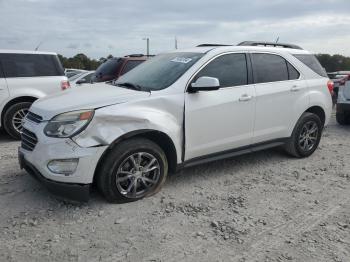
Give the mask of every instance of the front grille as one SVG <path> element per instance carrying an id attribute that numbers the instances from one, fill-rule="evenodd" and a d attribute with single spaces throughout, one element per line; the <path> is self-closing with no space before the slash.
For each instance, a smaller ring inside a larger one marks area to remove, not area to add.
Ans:
<path id="1" fill-rule="evenodd" d="M 40 116 L 29 111 L 27 115 L 26 114 L 26 119 L 28 119 L 28 120 L 33 122 L 38 123 L 42 122 L 43 118 Z"/>
<path id="2" fill-rule="evenodd" d="M 38 140 L 35 134 L 32 132 L 24 128 L 23 127 L 21 134 L 21 147 L 26 150 L 31 151 L 33 151 L 38 141 Z"/>

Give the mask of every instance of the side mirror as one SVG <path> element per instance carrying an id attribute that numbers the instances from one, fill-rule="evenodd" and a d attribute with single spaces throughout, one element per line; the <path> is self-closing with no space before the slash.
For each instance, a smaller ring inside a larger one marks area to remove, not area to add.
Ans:
<path id="1" fill-rule="evenodd" d="M 190 87 L 188 89 L 189 92 L 208 91 L 218 90 L 220 87 L 220 83 L 218 78 L 210 77 L 203 76 L 198 78 L 195 83 L 192 83 Z"/>
<path id="2" fill-rule="evenodd" d="M 86 79 L 84 78 L 83 78 L 79 80 L 75 83 L 78 84 L 82 84 L 87 83 Z"/>

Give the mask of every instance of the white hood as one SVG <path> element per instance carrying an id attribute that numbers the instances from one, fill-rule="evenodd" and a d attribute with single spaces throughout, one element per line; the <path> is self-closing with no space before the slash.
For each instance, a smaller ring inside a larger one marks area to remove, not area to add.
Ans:
<path id="1" fill-rule="evenodd" d="M 97 84 L 83 85 L 82 87 L 70 89 L 35 101 L 30 109 L 30 111 L 43 117 L 43 120 L 49 120 L 56 115 L 66 112 L 84 109 L 93 109 L 110 105 L 117 104 L 148 97 L 151 93 L 128 89 L 103 83 L 95 83 Z"/>

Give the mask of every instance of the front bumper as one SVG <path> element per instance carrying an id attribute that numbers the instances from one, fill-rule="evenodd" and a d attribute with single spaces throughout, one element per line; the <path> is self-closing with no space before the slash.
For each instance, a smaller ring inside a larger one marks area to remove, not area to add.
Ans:
<path id="1" fill-rule="evenodd" d="M 95 171 L 99 161 L 108 146 L 85 147 L 81 147 L 69 138 L 63 139 L 55 138 L 51 138 L 44 135 L 43 130 L 46 123 L 35 124 L 29 121 L 25 121 L 23 127 L 35 134 L 37 138 L 37 142 L 34 149 L 30 150 L 20 147 L 19 150 L 19 155 L 20 163 L 25 170 L 32 175 L 33 175 L 46 185 L 50 191 L 63 197 L 81 201 L 87 199 L 90 186 L 93 182 Z M 61 174 L 53 173 L 48 167 L 48 163 L 53 160 L 64 160 L 66 159 L 79 159 L 76 169 L 72 174 Z"/>
<path id="2" fill-rule="evenodd" d="M 89 197 L 90 188 L 90 184 L 78 184 L 59 182 L 51 180 L 46 178 L 30 163 L 26 160 L 23 153 L 19 149 L 18 153 L 18 157 L 19 163 L 21 169 L 25 169 L 28 173 L 44 185 L 48 190 L 48 191 L 57 196 L 64 198 L 81 202 L 85 202 L 88 201 Z"/>

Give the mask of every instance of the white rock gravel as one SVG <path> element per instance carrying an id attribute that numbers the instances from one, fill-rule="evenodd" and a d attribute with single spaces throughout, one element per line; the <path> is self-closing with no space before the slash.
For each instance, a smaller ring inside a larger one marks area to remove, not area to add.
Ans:
<path id="1" fill-rule="evenodd" d="M 340 127 L 333 120 L 324 133 L 320 148 L 308 159 L 292 159 L 278 149 L 265 151 L 187 169 L 179 174 L 170 176 L 161 192 L 154 196 L 134 203 L 119 205 L 109 204 L 97 193 L 93 193 L 88 203 L 79 205 L 68 204 L 55 199 L 39 184 L 17 166 L 17 148 L 20 143 L 11 141 L 5 134 L 0 135 L 0 261 L 241 261 L 350 261 L 350 127 Z"/>

